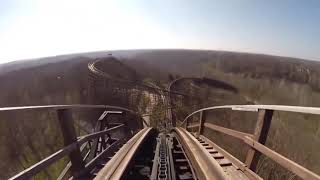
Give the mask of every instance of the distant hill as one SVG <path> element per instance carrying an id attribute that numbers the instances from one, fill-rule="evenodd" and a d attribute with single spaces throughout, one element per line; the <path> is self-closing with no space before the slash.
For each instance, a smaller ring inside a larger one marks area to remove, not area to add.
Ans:
<path id="1" fill-rule="evenodd" d="M 179 77 L 203 77 L 203 83 L 197 83 L 190 81 L 181 83 L 178 90 L 189 94 L 194 93 L 194 97 L 198 97 L 199 102 L 196 103 L 206 106 L 230 104 L 243 104 L 247 103 L 299 105 L 304 106 L 320 106 L 320 62 L 293 58 L 257 54 L 217 51 L 179 50 L 123 50 L 121 51 L 106 51 L 74 54 L 12 62 L 0 65 L 0 107 L 13 106 L 57 104 L 102 104 L 117 105 L 132 108 L 138 112 L 137 106 L 143 103 L 144 99 L 141 91 L 136 90 L 133 84 L 129 85 L 101 78 L 98 82 L 93 74 L 88 70 L 88 63 L 100 60 L 97 67 L 115 78 L 134 80 L 138 79 L 144 82 L 151 82 L 164 88 L 172 79 Z M 16 173 L 45 157 L 62 145 L 61 139 L 58 127 L 55 114 L 48 112 L 37 114 L 25 113 L 1 114 L 0 129 L 0 137 L 13 137 L 11 138 L 0 138 L 2 144 L 7 146 L 0 146 L 0 172 L 6 172 L 0 175 L 0 179 L 6 179 Z M 289 144 L 273 143 L 268 143 L 286 153 L 287 157 L 306 163 L 311 169 L 318 173 L 320 172 L 318 164 L 319 159 L 318 146 L 314 148 L 315 143 L 320 143 L 320 130 L 318 118 L 312 118 L 308 116 L 297 115 L 291 116 L 281 115 L 281 121 L 274 121 L 271 131 L 275 132 L 270 139 L 281 139 Z M 295 156 L 293 149 L 300 154 L 306 155 L 305 149 L 309 150 L 311 159 L 317 161 L 316 163 L 299 160 L 300 156 Z M 190 113 L 189 109 L 184 107 L 192 107 L 195 102 L 187 101 L 181 108 L 182 115 Z M 227 92 L 210 85 L 222 84 L 219 82 L 226 82 L 228 86 L 223 85 L 232 92 Z M 240 125 L 245 129 L 250 129 L 247 120 Z M 55 175 L 41 174 L 42 179 L 49 177 L 56 179 Z M 297 127 L 300 131 L 289 131 Z M 94 120 L 93 115 L 89 114 L 90 120 Z M 302 143 L 301 147 L 296 146 L 297 142 Z M 298 139 L 295 132 L 304 132 L 299 134 Z M 41 149 L 41 151 L 30 151 L 32 149 Z M 311 124 L 300 120 L 307 119 Z M 235 123 L 230 117 L 230 124 Z M 263 176 L 267 179 L 268 174 Z M 31 142 L 30 139 L 37 139 Z M 311 139 L 309 142 L 304 139 Z"/>

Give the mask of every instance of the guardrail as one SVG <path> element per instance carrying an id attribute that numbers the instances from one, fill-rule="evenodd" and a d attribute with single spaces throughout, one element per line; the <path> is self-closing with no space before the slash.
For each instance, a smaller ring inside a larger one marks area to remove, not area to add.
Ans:
<path id="1" fill-rule="evenodd" d="M 267 147 L 265 145 L 274 111 L 281 111 L 302 113 L 311 114 L 320 114 L 320 108 L 312 107 L 289 106 L 271 105 L 228 105 L 224 106 L 219 106 L 204 108 L 196 111 L 187 116 L 184 120 L 181 125 L 183 127 L 187 130 L 189 128 L 194 128 L 198 127 L 197 136 L 203 135 L 203 129 L 208 128 L 212 130 L 217 131 L 241 140 L 250 147 L 249 151 L 247 153 L 245 163 L 237 163 L 240 169 L 245 170 L 249 170 L 246 172 L 255 172 L 261 154 L 263 154 L 274 161 L 279 164 L 283 167 L 292 172 L 301 178 L 306 179 L 315 179 L 319 180 L 320 176 L 289 159 Z M 211 123 L 206 122 L 206 111 L 212 110 L 216 110 L 219 109 L 228 109 L 240 111 L 250 111 L 257 112 L 258 116 L 254 132 L 253 134 L 250 134 L 219 126 Z M 188 119 L 196 114 L 200 114 L 200 118 L 198 123 L 190 125 L 188 123 Z"/>
<path id="2" fill-rule="evenodd" d="M 131 110 L 122 107 L 103 105 L 58 105 L 36 106 L 12 107 L 6 107 L 0 108 L 0 112 L 6 111 L 39 110 L 53 110 L 57 112 L 59 122 L 64 141 L 64 147 L 51 155 L 14 176 L 9 179 L 29 179 L 55 162 L 68 155 L 71 162 L 62 173 L 59 177 L 61 180 L 70 170 L 73 177 L 76 178 L 88 174 L 100 160 L 106 157 L 110 154 L 109 151 L 122 144 L 132 135 L 130 128 L 127 124 L 127 122 L 121 123 L 114 123 L 112 128 L 105 119 L 108 114 L 120 114 L 128 118 L 137 120 L 138 128 L 142 129 L 145 122 L 140 116 Z M 100 109 L 104 111 L 98 120 L 94 132 L 83 136 L 77 137 L 72 116 L 72 109 Z M 125 136 L 121 139 L 111 138 L 110 133 L 123 128 Z M 81 150 L 88 145 L 90 149 L 83 158 L 81 154 Z M 107 135 L 107 140 L 103 141 L 105 143 L 109 140 L 111 141 L 109 145 L 104 144 L 96 145 L 101 142 L 99 138 L 104 139 Z M 100 148 L 101 152 L 97 153 L 97 148 Z M 89 159 L 88 163 L 84 162 Z M 87 157 L 91 156 L 91 158 Z"/>

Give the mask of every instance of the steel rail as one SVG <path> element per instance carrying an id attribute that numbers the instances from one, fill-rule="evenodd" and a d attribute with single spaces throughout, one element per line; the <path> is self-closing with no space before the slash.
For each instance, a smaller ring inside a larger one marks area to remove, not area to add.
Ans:
<path id="1" fill-rule="evenodd" d="M 146 140 L 146 138 L 150 133 L 152 129 L 153 128 L 144 128 L 144 129 L 140 131 L 134 136 L 124 145 L 121 148 L 113 157 L 103 168 L 103 169 L 99 171 L 97 175 L 94 179 L 98 180 L 113 179 L 120 179 L 127 168 L 127 167 L 140 147 L 142 143 Z"/>
<path id="2" fill-rule="evenodd" d="M 189 132 L 182 128 L 174 128 L 175 133 L 176 131 L 177 137 L 181 143 L 188 157 L 191 161 L 192 167 L 193 167 L 198 178 L 198 179 L 202 180 L 206 179 L 215 180 L 221 180 L 228 179 L 225 174 L 223 170 L 216 160 L 214 160 L 211 155 Z"/>

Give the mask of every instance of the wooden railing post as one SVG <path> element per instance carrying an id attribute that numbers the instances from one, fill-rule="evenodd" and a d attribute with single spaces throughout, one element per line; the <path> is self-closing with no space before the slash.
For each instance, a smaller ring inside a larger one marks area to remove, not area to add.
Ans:
<path id="1" fill-rule="evenodd" d="M 132 114 L 127 112 L 125 112 L 121 115 L 123 115 L 122 122 L 124 125 L 123 131 L 124 135 L 124 138 L 133 136 L 133 132 L 129 129 L 128 124 L 128 120 L 131 121 L 135 120 L 132 118 L 136 118 L 137 117 L 132 117 Z M 142 121 L 139 125 L 140 128 L 143 129 L 143 124 Z"/>
<path id="2" fill-rule="evenodd" d="M 253 137 L 253 139 L 264 145 L 267 139 L 270 126 L 273 114 L 273 110 L 267 110 L 259 109 L 258 114 L 258 116 L 254 132 Z M 256 171 L 256 169 L 261 153 L 252 148 L 250 148 L 247 154 L 245 163 L 249 169 L 250 168 L 252 171 Z"/>
<path id="3" fill-rule="evenodd" d="M 72 115 L 69 109 L 59 109 L 58 111 L 57 109 L 58 117 L 59 121 L 64 141 L 64 145 L 66 146 L 77 142 L 77 137 L 75 129 L 73 123 Z M 75 178 L 77 177 L 84 172 L 85 166 L 80 151 L 79 145 L 76 146 L 78 146 L 74 151 L 70 152 L 69 157 L 72 164 L 71 169 L 72 174 Z"/>
<path id="4" fill-rule="evenodd" d="M 185 128 L 187 131 L 188 123 L 188 117 L 185 122 Z"/>
<path id="5" fill-rule="evenodd" d="M 197 135 L 199 137 L 203 132 L 203 127 L 205 122 L 206 116 L 206 115 L 205 111 L 201 111 L 200 114 L 199 127 Z"/>

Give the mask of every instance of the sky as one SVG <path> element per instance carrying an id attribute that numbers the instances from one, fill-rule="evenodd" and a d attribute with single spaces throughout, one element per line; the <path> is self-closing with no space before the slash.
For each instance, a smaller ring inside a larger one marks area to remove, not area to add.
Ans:
<path id="1" fill-rule="evenodd" d="M 195 49 L 234 51 L 278 55 L 316 60 L 320 60 L 320 0 L 314 0 L 185 0 L 56 0 L 0 0 L 0 64 L 16 60 L 83 52 L 125 49 Z"/>

